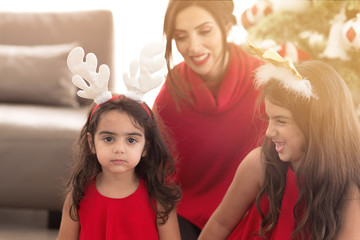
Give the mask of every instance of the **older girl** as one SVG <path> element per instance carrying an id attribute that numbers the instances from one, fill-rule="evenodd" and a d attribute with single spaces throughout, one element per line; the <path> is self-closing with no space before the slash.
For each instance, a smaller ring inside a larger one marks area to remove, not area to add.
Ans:
<path id="1" fill-rule="evenodd" d="M 360 239 L 360 131 L 359 120 L 355 113 L 352 97 L 343 79 L 332 67 L 317 61 L 310 61 L 297 66 L 301 81 L 296 80 L 290 84 L 291 74 L 287 74 L 278 66 L 269 71 L 258 70 L 257 75 L 257 82 L 263 84 L 263 93 L 268 123 L 265 140 L 262 147 L 254 149 L 239 165 L 236 175 L 223 200 L 206 225 L 199 239 L 308 239 L 319 240 L 342 239 Z"/>

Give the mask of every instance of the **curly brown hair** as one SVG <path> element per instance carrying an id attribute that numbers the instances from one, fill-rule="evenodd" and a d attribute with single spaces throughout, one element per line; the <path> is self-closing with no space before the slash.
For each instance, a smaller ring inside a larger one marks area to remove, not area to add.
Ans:
<path id="1" fill-rule="evenodd" d="M 160 210 L 150 202 L 159 219 L 164 223 L 167 221 L 169 214 L 176 206 L 182 195 L 180 187 L 174 182 L 172 177 L 176 171 L 174 158 L 167 147 L 166 136 L 162 136 L 158 128 L 158 123 L 151 109 L 145 103 L 141 104 L 138 102 L 123 96 L 102 104 L 92 113 L 93 108 L 90 109 L 87 120 L 81 131 L 79 138 L 75 146 L 74 157 L 76 161 L 75 167 L 71 177 L 68 182 L 68 188 L 72 196 L 72 205 L 70 209 L 70 215 L 73 220 L 78 220 L 78 214 L 79 204 L 84 195 L 84 191 L 93 178 L 102 171 L 101 165 L 98 161 L 96 154 L 92 153 L 87 138 L 88 132 L 93 138 L 101 117 L 104 113 L 115 110 L 127 113 L 134 122 L 144 128 L 146 141 L 145 147 L 147 152 L 146 156 L 142 157 L 139 163 L 135 168 L 135 172 L 138 177 L 146 182 L 147 190 L 150 199 L 154 199 L 157 203 L 161 205 L 163 210 Z"/>

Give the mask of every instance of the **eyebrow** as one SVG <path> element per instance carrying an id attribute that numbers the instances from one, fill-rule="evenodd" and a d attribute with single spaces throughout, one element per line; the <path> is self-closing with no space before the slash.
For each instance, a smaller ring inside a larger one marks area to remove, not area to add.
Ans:
<path id="1" fill-rule="evenodd" d="M 287 116 L 281 115 L 277 115 L 270 117 L 266 114 L 269 118 L 276 119 L 289 119 L 289 120 L 293 118 Z"/>
<path id="2" fill-rule="evenodd" d="M 198 29 L 207 24 L 214 24 L 211 22 L 205 22 L 195 27 L 195 29 Z M 176 31 L 182 32 L 185 32 L 185 30 L 178 29 L 174 29 L 174 33 Z"/>
<path id="3" fill-rule="evenodd" d="M 109 131 L 102 131 L 98 133 L 100 134 L 98 135 L 117 135 L 116 133 Z M 126 135 L 131 136 L 138 136 L 142 137 L 143 135 L 137 132 L 128 132 L 130 133 L 126 133 Z"/>

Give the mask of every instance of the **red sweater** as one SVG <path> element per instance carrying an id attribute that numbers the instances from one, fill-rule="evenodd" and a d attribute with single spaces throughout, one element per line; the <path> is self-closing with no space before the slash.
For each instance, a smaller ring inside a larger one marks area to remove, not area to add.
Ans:
<path id="1" fill-rule="evenodd" d="M 263 124 L 253 114 L 255 103 L 258 93 L 254 88 L 252 80 L 253 70 L 261 64 L 260 60 L 249 55 L 238 46 L 230 45 L 230 62 L 228 68 L 215 99 L 212 94 L 206 87 L 202 79 L 183 62 L 176 66 L 182 76 L 182 81 L 186 81 L 192 90 L 188 94 L 195 104 L 182 105 L 180 111 L 176 108 L 175 103 L 170 93 L 166 81 L 155 101 L 154 107 L 170 131 L 177 148 L 179 157 L 179 179 L 183 192 L 183 197 L 177 213 L 202 229 L 208 219 L 220 202 L 232 180 L 238 165 L 250 150 L 257 146 L 257 133 Z"/>

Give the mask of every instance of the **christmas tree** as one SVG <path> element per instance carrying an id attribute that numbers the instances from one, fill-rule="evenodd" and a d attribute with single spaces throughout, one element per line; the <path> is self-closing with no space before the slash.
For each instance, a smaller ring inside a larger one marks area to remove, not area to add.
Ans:
<path id="1" fill-rule="evenodd" d="M 241 23 L 247 31 L 247 40 L 256 45 L 263 48 L 272 47 L 285 57 L 291 58 L 294 62 L 298 62 L 310 59 L 316 60 L 320 60 L 329 64 L 344 78 L 350 89 L 360 118 L 360 1 L 322 1 L 318 0 L 314 1 L 306 0 L 257 0 L 251 8 L 245 10 L 241 17 Z"/>

